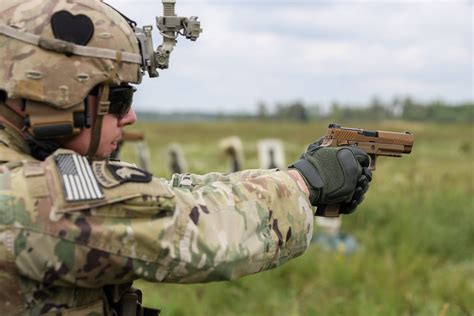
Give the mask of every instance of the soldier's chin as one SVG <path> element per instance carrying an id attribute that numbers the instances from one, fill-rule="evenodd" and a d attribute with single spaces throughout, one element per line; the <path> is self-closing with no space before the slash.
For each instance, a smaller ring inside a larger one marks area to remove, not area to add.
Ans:
<path id="1" fill-rule="evenodd" d="M 111 148 L 111 153 L 117 149 L 118 147 L 118 142 L 112 142 L 111 144 L 112 150 Z"/>
<path id="2" fill-rule="evenodd" d="M 107 148 L 101 147 L 97 150 L 97 151 L 95 155 L 97 157 L 103 158 L 105 159 L 111 156 L 111 155 L 117 148 L 118 147 L 111 144 L 108 146 L 105 147 Z"/>

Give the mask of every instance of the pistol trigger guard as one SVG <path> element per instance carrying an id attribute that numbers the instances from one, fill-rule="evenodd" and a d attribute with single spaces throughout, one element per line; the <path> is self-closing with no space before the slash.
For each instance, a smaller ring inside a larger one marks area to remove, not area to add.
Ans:
<path id="1" fill-rule="evenodd" d="M 372 171 L 374 171 L 376 168 L 376 155 L 374 154 L 369 154 L 370 160 L 369 170 Z"/>

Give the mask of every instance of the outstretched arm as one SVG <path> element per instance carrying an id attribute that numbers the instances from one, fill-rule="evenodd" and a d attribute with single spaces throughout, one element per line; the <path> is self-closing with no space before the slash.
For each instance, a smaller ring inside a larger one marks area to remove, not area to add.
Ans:
<path id="1" fill-rule="evenodd" d="M 97 287 L 107 284 L 121 283 L 141 278 L 157 282 L 202 282 L 235 278 L 274 267 L 299 255 L 307 249 L 312 235 L 313 213 L 307 194 L 288 172 L 269 170 L 245 171 L 231 175 L 214 174 L 206 176 L 191 176 L 191 182 L 184 179 L 173 180 L 173 185 L 154 177 L 150 183 L 126 183 L 108 188 L 102 188 L 106 199 L 99 202 L 81 203 L 67 202 L 55 166 L 47 161 L 44 176 L 26 179 L 22 170 L 13 173 L 12 187 L 26 187 L 28 193 L 37 193 L 38 197 L 30 205 L 19 192 L 13 205 L 23 208 L 22 216 L 17 216 L 13 238 L 18 241 L 14 250 L 16 267 L 21 274 L 36 281 L 65 286 Z M 50 192 L 38 192 L 38 183 L 49 183 Z"/>

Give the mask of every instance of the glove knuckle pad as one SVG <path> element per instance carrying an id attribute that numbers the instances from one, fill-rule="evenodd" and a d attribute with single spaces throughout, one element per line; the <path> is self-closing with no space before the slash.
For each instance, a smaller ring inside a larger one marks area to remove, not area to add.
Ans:
<path id="1" fill-rule="evenodd" d="M 353 154 L 350 150 L 342 149 L 337 154 L 338 161 L 339 161 L 344 173 L 345 179 L 348 184 L 353 184 L 354 188 L 361 173 L 361 169 Z"/>

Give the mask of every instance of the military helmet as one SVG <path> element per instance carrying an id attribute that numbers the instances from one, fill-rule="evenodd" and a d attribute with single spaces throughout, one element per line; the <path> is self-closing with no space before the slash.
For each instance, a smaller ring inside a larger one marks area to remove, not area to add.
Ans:
<path id="1" fill-rule="evenodd" d="M 157 25 L 164 42 L 154 51 L 150 25 L 140 28 L 132 21 L 101 0 L 71 0 L 67 1 L 31 0 L 1 0 L 0 5 L 0 88 L 0 92 L 10 98 L 18 98 L 24 101 L 24 116 L 20 117 L 6 106 L 0 106 L 0 114 L 36 139 L 47 139 L 72 135 L 80 131 L 84 126 L 89 127 L 90 119 L 86 98 L 93 90 L 99 98 L 96 121 L 101 121 L 103 116 L 109 112 L 121 115 L 129 109 L 134 88 L 123 84 L 141 82 L 142 74 L 146 72 L 152 77 L 158 77 L 157 68 L 168 69 L 169 57 L 176 43 L 176 39 L 180 34 L 195 42 L 202 30 L 196 17 L 185 18 L 175 15 L 175 0 L 162 0 L 164 17 L 157 17 Z M 93 141 L 96 145 L 100 136 L 100 123 L 94 125 Z M 116 104 L 121 106 L 113 107 L 111 100 L 125 100 Z"/>
<path id="2" fill-rule="evenodd" d="M 27 131 L 36 139 L 47 139 L 72 135 L 80 131 L 91 119 L 86 113 L 86 96 L 98 85 L 119 86 L 124 83 L 140 83 L 142 58 L 138 39 L 129 21 L 113 8 L 98 0 L 50 1 L 42 0 L 1 0 L 0 5 L 0 79 L 0 89 L 10 98 L 19 98 L 24 100 L 25 118 L 18 126 Z M 16 118 L 3 107 L 1 114 Z M 107 113 L 108 109 L 106 105 L 101 114 Z"/>
<path id="3" fill-rule="evenodd" d="M 0 86 L 12 99 L 17 97 L 46 103 L 57 109 L 68 109 L 82 102 L 91 90 L 100 83 L 107 82 L 118 86 L 124 82 L 139 83 L 141 79 L 140 67 L 142 61 L 138 41 L 133 30 L 119 13 L 101 1 L 93 0 L 57 1 L 35 0 L 1 0 L 0 5 Z"/>

